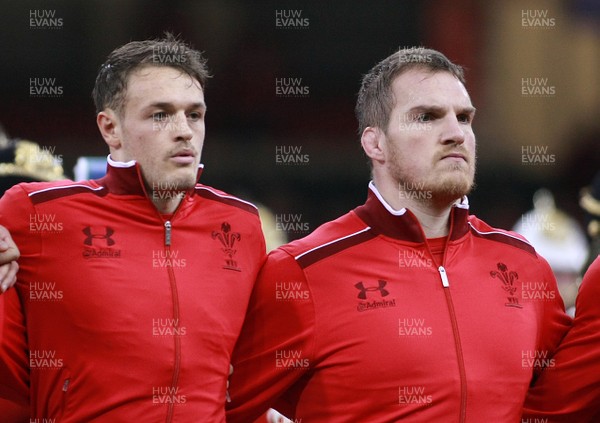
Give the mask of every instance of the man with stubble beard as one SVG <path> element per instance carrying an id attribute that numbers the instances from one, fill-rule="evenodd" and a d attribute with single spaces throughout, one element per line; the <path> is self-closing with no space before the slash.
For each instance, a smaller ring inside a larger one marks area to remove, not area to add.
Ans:
<path id="1" fill-rule="evenodd" d="M 4 422 L 38 421 L 85 422 L 225 422 L 226 384 L 234 345 L 240 330 L 251 289 L 266 252 L 257 210 L 253 205 L 198 182 L 202 168 L 200 161 L 205 134 L 206 105 L 204 95 L 208 72 L 201 54 L 168 33 L 163 39 L 130 42 L 114 50 L 100 68 L 93 93 L 97 113 L 95 121 L 110 151 L 106 176 L 97 180 L 19 184 L 7 191 L 0 202 L 0 221 L 7 226 L 21 252 L 16 287 L 0 295 L 0 419 Z"/>
<path id="2" fill-rule="evenodd" d="M 569 325 L 550 267 L 525 239 L 512 232 L 494 228 L 469 213 L 467 195 L 473 186 L 476 158 L 476 142 L 472 126 L 475 110 L 467 91 L 462 69 L 435 50 L 416 48 L 399 50 L 376 65 L 363 79 L 356 107 L 361 143 L 373 170 L 366 203 L 315 230 L 313 234 L 272 251 L 258 276 L 241 336 L 234 350 L 228 423 L 249 422 L 271 405 L 296 422 L 320 422 L 501 422 L 518 421 L 529 384 L 545 365 L 543 358 L 551 356 Z"/>

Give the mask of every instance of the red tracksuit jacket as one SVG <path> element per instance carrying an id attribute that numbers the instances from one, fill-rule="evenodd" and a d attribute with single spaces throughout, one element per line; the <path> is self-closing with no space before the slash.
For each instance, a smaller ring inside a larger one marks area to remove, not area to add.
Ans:
<path id="1" fill-rule="evenodd" d="M 8 227 L 21 252 L 17 286 L 0 297 L 0 418 L 8 412 L 10 403 L 30 404 L 32 418 L 37 421 L 84 422 L 224 422 L 224 407 L 230 356 L 239 333 L 253 284 L 266 252 L 257 211 L 253 205 L 201 184 L 188 193 L 173 216 L 161 216 L 145 193 L 138 166 L 112 162 L 106 177 L 95 181 L 21 184 L 8 191 L 0 202 L 0 222 Z"/>
<path id="2" fill-rule="evenodd" d="M 527 397 L 522 423 L 544 422 L 549 423 L 600 423 L 600 256 L 590 266 L 583 279 L 576 302 L 576 314 L 573 325 L 561 343 L 554 358 L 555 366 L 544 370 Z"/>
<path id="3" fill-rule="evenodd" d="M 302 239 L 271 252 L 259 276 L 250 301 L 247 317 L 234 354 L 234 372 L 230 381 L 231 402 L 227 416 L 228 423 L 247 423 L 271 405 L 297 422 L 472 422 L 519 422 L 526 393 L 534 374 L 552 363 L 549 359 L 570 324 L 548 264 L 519 235 L 495 229 L 468 213 L 466 200 L 452 208 L 450 233 L 442 262 L 438 263 L 415 216 L 409 210 L 392 211 L 371 183 L 368 202 Z"/>

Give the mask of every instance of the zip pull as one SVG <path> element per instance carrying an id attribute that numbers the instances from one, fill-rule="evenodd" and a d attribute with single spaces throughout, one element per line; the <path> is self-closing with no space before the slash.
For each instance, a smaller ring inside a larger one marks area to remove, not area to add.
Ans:
<path id="1" fill-rule="evenodd" d="M 63 385 L 62 390 L 63 392 L 67 392 L 68 388 L 69 388 L 70 380 L 71 379 L 65 379 Z"/>
<path id="2" fill-rule="evenodd" d="M 439 271 L 442 282 L 442 285 L 446 288 L 450 287 L 449 286 L 449 282 L 445 268 L 443 266 L 439 266 L 438 271 Z"/>
<path id="3" fill-rule="evenodd" d="M 164 221 L 165 233 L 165 246 L 170 246 L 171 244 L 171 230 L 172 226 L 170 221 L 166 221 L 165 223 Z"/>

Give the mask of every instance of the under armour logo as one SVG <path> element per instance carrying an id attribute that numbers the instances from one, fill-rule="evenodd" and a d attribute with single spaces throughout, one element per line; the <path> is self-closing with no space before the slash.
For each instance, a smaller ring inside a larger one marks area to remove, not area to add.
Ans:
<path id="1" fill-rule="evenodd" d="M 114 234 L 115 230 L 107 226 L 106 227 L 105 234 L 98 234 L 92 233 L 90 225 L 83 229 L 83 233 L 86 235 L 86 239 L 84 241 L 84 245 L 92 246 L 93 239 L 106 239 L 107 246 L 111 246 L 115 244 L 115 241 L 110 237 Z"/>
<path id="2" fill-rule="evenodd" d="M 353 285 L 360 291 L 358 294 L 358 298 L 363 300 L 367 300 L 367 291 L 379 291 L 382 298 L 389 295 L 389 291 L 383 288 L 387 285 L 387 281 L 383 280 L 378 280 L 378 286 L 365 287 L 362 281 Z"/>

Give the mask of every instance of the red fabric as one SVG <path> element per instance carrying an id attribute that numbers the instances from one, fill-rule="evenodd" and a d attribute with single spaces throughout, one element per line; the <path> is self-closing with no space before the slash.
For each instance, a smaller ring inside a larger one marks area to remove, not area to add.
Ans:
<path id="1" fill-rule="evenodd" d="M 269 423 L 266 413 L 264 413 L 264 414 L 254 421 L 254 423 Z"/>
<path id="2" fill-rule="evenodd" d="M 365 205 L 321 227 L 307 237 L 272 251 L 259 275 L 250 302 L 247 318 L 233 357 L 235 370 L 231 379 L 227 423 L 249 423 L 271 405 L 295 421 L 367 422 L 371 423 L 443 421 L 484 422 L 516 422 L 520 418 L 525 395 L 533 375 L 541 370 L 538 363 L 523 362 L 523 357 L 541 350 L 552 354 L 570 324 L 547 262 L 516 234 L 492 228 L 473 216 L 469 216 L 466 205 L 455 206 L 442 270 L 438 268 L 430 255 L 422 229 L 410 210 L 395 214 L 388 212 L 372 191 Z M 444 269 L 450 286 L 442 286 Z"/>
<path id="3" fill-rule="evenodd" d="M 31 398 L 31 419 L 56 419 L 64 423 L 95 421 L 117 422 L 128 421 L 222 422 L 230 357 L 241 327 L 251 289 L 264 256 L 265 247 L 256 210 L 246 203 L 203 185 L 188 193 L 171 220 L 171 244 L 167 247 L 165 223 L 139 184 L 139 172 L 136 167 L 110 168 L 106 177 L 98 181 L 21 184 L 8 191 L 0 202 L 0 221 L 8 227 L 21 252 L 17 288 L 0 297 L 0 400 L 0 418 L 4 423 L 8 404 L 26 404 Z M 238 235 L 228 252 L 220 239 L 226 233 Z"/>
<path id="4" fill-rule="evenodd" d="M 583 279 L 576 302 L 576 314 L 573 325 L 560 345 L 553 359 L 552 367 L 547 368 L 542 374 L 528 394 L 523 417 L 524 421 L 595 423 L 600 421 L 600 261 L 598 257 L 589 268 Z"/>
<path id="5" fill-rule="evenodd" d="M 427 240 L 431 253 L 435 262 L 439 264 L 443 262 L 443 256 L 447 239 L 447 237 L 442 237 L 438 238 L 432 238 Z"/>

